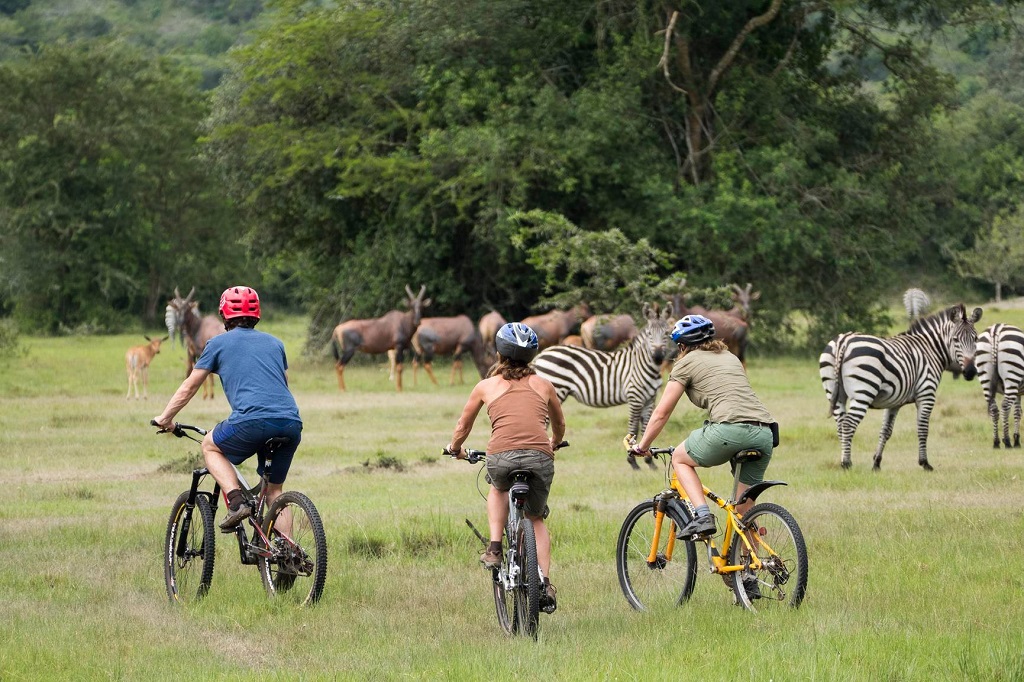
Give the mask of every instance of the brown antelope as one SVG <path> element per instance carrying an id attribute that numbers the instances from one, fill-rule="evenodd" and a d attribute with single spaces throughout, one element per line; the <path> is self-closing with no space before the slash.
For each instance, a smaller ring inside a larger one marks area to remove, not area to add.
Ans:
<path id="1" fill-rule="evenodd" d="M 507 322 L 501 314 L 495 311 L 492 311 L 482 316 L 478 323 L 478 329 L 484 345 L 485 355 L 485 363 L 489 366 L 493 365 L 496 360 L 496 355 L 495 340 L 497 333 Z"/>
<path id="2" fill-rule="evenodd" d="M 573 334 L 565 337 L 561 340 L 560 345 L 572 346 L 581 347 L 585 347 L 583 339 L 580 335 Z"/>
<path id="3" fill-rule="evenodd" d="M 572 333 L 580 324 L 584 320 L 591 316 L 590 307 L 585 303 L 579 303 L 570 310 L 566 311 L 553 310 L 545 314 L 524 318 L 521 322 L 532 328 L 538 337 L 540 350 L 557 344 L 564 338 Z"/>
<path id="4" fill-rule="evenodd" d="M 176 319 L 180 320 L 180 330 L 183 335 L 186 352 L 186 376 L 190 374 L 196 362 L 204 350 L 210 338 L 225 332 L 223 321 L 218 315 L 211 315 L 201 316 L 198 302 L 193 300 L 196 287 L 192 287 L 188 295 L 182 298 L 177 288 L 174 289 L 175 296 L 167 305 L 175 309 Z M 211 373 L 203 387 L 203 399 L 214 399 L 214 379 Z"/>
<path id="5" fill-rule="evenodd" d="M 482 379 L 486 376 L 489 366 L 486 362 L 483 340 L 469 317 L 462 315 L 452 317 L 423 318 L 412 338 L 412 345 L 415 353 L 413 361 L 415 386 L 419 362 L 421 363 L 433 383 L 438 386 L 438 382 L 432 370 L 432 359 L 438 355 L 454 355 L 449 385 L 454 385 L 455 375 L 458 371 L 460 385 L 464 383 L 462 367 L 462 355 L 468 350 Z"/>
<path id="6" fill-rule="evenodd" d="M 582 346 L 589 348 L 605 351 L 613 351 L 620 345 L 632 340 L 637 335 L 637 328 L 632 315 L 620 314 L 622 315 L 600 315 L 592 316 L 581 324 Z"/>
<path id="7" fill-rule="evenodd" d="M 385 353 L 393 349 L 395 353 L 395 379 L 397 392 L 402 390 L 402 369 L 405 352 L 411 347 L 411 339 L 421 321 L 423 308 L 430 305 L 431 299 L 423 299 L 427 287 L 423 284 L 418 294 L 414 296 L 410 287 L 406 285 L 408 312 L 393 310 L 378 318 L 349 320 L 338 325 L 332 333 L 332 350 L 336 360 L 336 371 L 340 390 L 346 390 L 343 376 L 345 367 L 357 350 L 373 354 Z"/>
<path id="8" fill-rule="evenodd" d="M 678 294 L 672 296 L 672 302 L 679 317 L 691 314 L 701 315 L 711 320 L 715 327 L 715 338 L 723 341 L 731 352 L 739 358 L 745 370 L 745 354 L 749 339 L 749 320 L 752 302 L 760 297 L 760 292 L 751 292 L 752 286 L 748 283 L 744 290 L 734 284 L 730 285 L 733 290 L 732 297 L 736 305 L 728 311 L 709 310 L 701 306 L 687 307 L 685 303 L 686 296 Z M 674 354 L 669 359 L 674 360 Z"/>
<path id="9" fill-rule="evenodd" d="M 169 338 L 153 339 L 144 335 L 149 344 L 129 348 L 125 357 L 128 380 L 128 389 L 126 400 L 130 398 L 134 386 L 135 398 L 139 399 L 138 381 L 141 376 L 143 387 L 143 398 L 148 398 L 148 368 L 155 355 L 160 352 L 161 343 Z"/>
<path id="10" fill-rule="evenodd" d="M 737 284 L 733 283 L 729 286 L 733 291 L 732 296 L 735 306 L 727 312 L 738 316 L 749 324 L 752 310 L 752 303 L 760 298 L 761 292 L 757 291 L 752 291 L 752 284 L 748 282 L 745 288 L 740 288 Z"/>

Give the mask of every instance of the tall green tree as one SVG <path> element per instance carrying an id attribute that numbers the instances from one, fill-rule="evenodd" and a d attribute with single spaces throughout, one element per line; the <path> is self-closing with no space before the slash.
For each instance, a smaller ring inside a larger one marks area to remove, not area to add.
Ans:
<path id="1" fill-rule="evenodd" d="M 198 127 L 207 111 L 193 77 L 163 59 L 155 59 L 119 43 L 105 41 L 74 45 L 55 45 L 0 66 L 0 89 L 7 99 L 0 111 L 0 223 L 0 281 L 8 304 L 24 326 L 50 332 L 89 323 L 107 329 L 140 314 L 153 319 L 160 303 L 181 276 L 195 276 L 216 261 L 238 262 L 229 247 L 205 254 L 213 231 L 230 226 L 231 218 L 197 153 Z"/>

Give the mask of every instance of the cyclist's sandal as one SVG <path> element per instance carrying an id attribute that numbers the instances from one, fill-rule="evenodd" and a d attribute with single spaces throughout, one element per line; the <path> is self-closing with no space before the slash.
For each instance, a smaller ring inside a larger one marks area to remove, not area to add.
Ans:
<path id="1" fill-rule="evenodd" d="M 480 561 L 486 569 L 495 569 L 499 568 L 502 560 L 502 556 L 500 552 L 493 552 L 489 550 L 483 553 L 480 558 Z"/>
<path id="2" fill-rule="evenodd" d="M 689 540 L 715 534 L 717 530 L 714 515 L 710 515 L 695 518 L 677 532 L 677 539 L 684 540 Z"/>
<path id="3" fill-rule="evenodd" d="M 228 516 L 221 522 L 219 526 L 223 532 L 233 532 L 240 522 L 251 516 L 251 507 L 246 504 L 241 504 L 237 510 L 228 510 Z"/>

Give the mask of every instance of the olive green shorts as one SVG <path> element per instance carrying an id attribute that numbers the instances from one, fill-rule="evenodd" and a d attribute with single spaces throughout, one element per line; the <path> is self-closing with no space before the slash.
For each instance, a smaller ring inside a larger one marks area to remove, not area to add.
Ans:
<path id="1" fill-rule="evenodd" d="M 773 451 L 773 439 L 770 427 L 750 424 L 734 423 L 717 423 L 705 422 L 704 426 L 693 431 L 685 441 L 684 446 L 690 457 L 702 467 L 712 467 L 727 463 L 739 450 L 756 449 L 765 454 L 760 460 L 743 463 L 740 475 L 740 482 L 750 486 L 762 481 Z"/>
<path id="2" fill-rule="evenodd" d="M 554 459 L 548 454 L 534 450 L 511 450 L 487 455 L 487 479 L 498 491 L 507 492 L 513 484 L 511 473 L 516 470 L 526 470 L 532 474 L 529 480 L 530 491 L 525 503 L 526 515 L 546 517 L 547 500 L 554 474 Z"/>

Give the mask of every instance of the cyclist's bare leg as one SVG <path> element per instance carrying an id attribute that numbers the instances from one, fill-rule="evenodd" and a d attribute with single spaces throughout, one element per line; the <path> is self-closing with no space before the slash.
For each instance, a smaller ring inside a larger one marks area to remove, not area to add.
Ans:
<path id="1" fill-rule="evenodd" d="M 696 467 L 701 466 L 686 453 L 685 442 L 680 444 L 675 448 L 672 458 L 672 465 L 675 473 L 690 501 L 695 507 L 704 503 L 704 496 L 702 483 L 696 471 Z"/>
<path id="2" fill-rule="evenodd" d="M 551 557 L 550 542 L 550 535 L 542 516 L 526 516 L 533 522 L 537 553 L 537 558 L 538 564 L 545 577 L 550 578 L 550 561 Z"/>
<path id="3" fill-rule="evenodd" d="M 274 526 L 278 531 L 285 535 L 291 536 L 292 526 L 292 516 L 290 507 L 285 507 L 277 517 Z M 269 510 L 273 503 L 283 491 L 283 484 L 268 483 L 266 489 L 265 509 Z"/>
<path id="4" fill-rule="evenodd" d="M 213 440 L 212 430 L 204 436 L 201 446 L 206 467 L 225 493 L 239 488 L 240 484 L 235 469 Z"/>
<path id="5" fill-rule="evenodd" d="M 487 501 L 487 506 L 490 540 L 493 543 L 501 543 L 503 536 L 503 531 L 508 518 L 509 511 L 508 502 L 508 493 L 497 490 L 492 484 L 489 491 Z"/>

